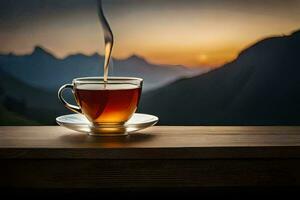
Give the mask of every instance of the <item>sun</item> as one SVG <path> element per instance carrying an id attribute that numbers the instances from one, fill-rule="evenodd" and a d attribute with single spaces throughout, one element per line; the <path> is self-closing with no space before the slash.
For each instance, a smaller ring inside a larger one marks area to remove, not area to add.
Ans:
<path id="1" fill-rule="evenodd" d="M 207 61 L 208 57 L 206 54 L 199 54 L 201 55 L 197 55 L 197 59 L 201 62 L 203 62 Z"/>

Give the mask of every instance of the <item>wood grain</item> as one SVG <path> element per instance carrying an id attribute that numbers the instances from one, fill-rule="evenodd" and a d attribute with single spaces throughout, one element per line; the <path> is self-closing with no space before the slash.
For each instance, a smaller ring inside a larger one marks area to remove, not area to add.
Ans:
<path id="1" fill-rule="evenodd" d="M 243 187 L 266 186 L 300 186 L 300 174 L 299 170 L 300 160 L 289 159 L 284 161 L 275 159 L 259 160 L 243 160 L 231 159 L 221 160 L 217 159 L 201 160 L 101 160 L 95 159 L 83 160 L 79 159 L 53 160 L 36 160 L 8 160 L 0 166 L 1 172 L 0 187 L 23 188 L 151 188 L 170 187 L 174 188 L 193 187 L 223 187 L 228 186 L 232 187 L 237 186 Z"/>
<path id="2" fill-rule="evenodd" d="M 39 127 L 0 127 L 0 158 L 38 158 L 43 159 L 47 158 L 58 159 L 157 159 L 191 159 L 224 158 L 298 158 L 300 157 L 300 127 L 203 127 L 199 126 L 195 127 L 158 126 L 150 128 L 133 135 L 125 137 L 93 137 L 86 134 L 74 132 L 58 126 Z"/>
<path id="3" fill-rule="evenodd" d="M 55 126 L 45 127 L 0 127 L 0 187 L 9 188 L 126 188 L 205 187 L 242 186 L 300 186 L 300 127 L 208 127 L 197 126 L 193 127 L 156 126 L 127 137 L 115 137 L 111 138 L 93 137 Z"/>

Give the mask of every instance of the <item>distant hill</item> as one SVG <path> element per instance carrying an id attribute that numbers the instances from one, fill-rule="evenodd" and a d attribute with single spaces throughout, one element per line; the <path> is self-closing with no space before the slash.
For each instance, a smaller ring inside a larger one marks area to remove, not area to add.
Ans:
<path id="1" fill-rule="evenodd" d="M 36 47 L 32 53 L 28 55 L 18 56 L 12 54 L 0 55 L 0 65 L 2 70 L 13 77 L 31 86 L 45 90 L 57 91 L 61 85 L 71 82 L 73 78 L 91 76 L 103 76 L 103 56 L 96 54 L 89 56 L 79 54 L 71 55 L 63 59 L 58 59 L 46 50 L 41 47 Z M 191 69 L 181 66 L 154 65 L 148 62 L 144 59 L 135 55 L 122 60 L 114 59 L 113 62 L 113 66 L 110 67 L 110 75 L 117 76 L 129 76 L 140 77 L 144 79 L 144 91 L 155 89 L 174 81 L 184 77 L 190 77 L 198 75 L 208 71 L 210 68 L 205 68 Z"/>
<path id="2" fill-rule="evenodd" d="M 300 51 L 300 31 L 288 36 L 274 37 L 260 41 L 241 52 L 236 60 L 217 69 L 192 78 L 183 78 L 174 82 L 177 78 L 202 73 L 187 70 L 187 74 L 183 75 L 186 69 L 181 67 L 175 68 L 152 65 L 140 57 L 134 56 L 127 59 L 114 61 L 114 75 L 119 76 L 137 76 L 146 78 L 145 86 L 149 83 L 148 91 L 142 95 L 139 111 L 158 115 L 160 119 L 160 124 L 179 125 L 298 125 L 300 120 L 300 60 L 298 55 Z M 70 56 L 64 59 L 58 59 L 43 49 L 37 47 L 32 54 L 23 56 L 7 55 L 0 55 L 0 125 L 33 125 L 37 124 L 50 125 L 55 124 L 55 117 L 69 112 L 60 103 L 57 98 L 57 88 L 65 82 L 70 82 L 73 77 L 82 76 L 92 76 L 100 69 L 96 67 L 101 61 L 102 57 L 96 54 L 91 56 L 79 55 Z M 130 74 L 132 70 L 139 74 Z M 170 72 L 172 78 L 168 78 Z"/>
<path id="3" fill-rule="evenodd" d="M 47 125 L 55 124 L 55 117 L 59 115 L 68 113 L 68 111 L 62 106 L 57 98 L 56 92 L 45 91 L 28 85 L 18 80 L 4 72 L 0 69 L 0 125 L 26 125 L 49 124 Z"/>
<path id="4" fill-rule="evenodd" d="M 3 126 L 8 126 L 23 125 L 21 126 L 28 125 L 40 125 L 37 122 L 33 121 L 30 120 L 25 117 L 20 115 L 17 113 L 9 111 L 5 108 L 3 108 L 0 104 L 0 126 L 5 125 Z"/>
<path id="5" fill-rule="evenodd" d="M 40 47 L 36 47 L 32 53 L 28 55 L 18 56 L 12 54 L 4 55 L 0 55 L 0 125 L 34 125 L 38 124 L 51 125 L 55 124 L 55 118 L 60 115 L 70 113 L 59 101 L 57 97 L 57 91 L 60 86 L 66 83 L 70 83 L 74 77 L 94 76 L 98 76 L 102 75 L 103 71 L 99 64 L 103 62 L 103 57 L 97 54 L 91 56 L 87 56 L 79 54 L 69 56 L 64 59 L 58 59 L 46 50 Z M 190 69 L 180 66 L 172 66 L 154 65 L 149 63 L 141 57 L 136 56 L 132 56 L 126 59 L 113 61 L 113 74 L 116 76 L 135 76 L 145 78 L 144 91 L 154 89 L 176 80 L 182 77 L 189 77 L 206 72 L 209 69 Z M 74 102 L 72 95 L 69 95 L 69 101 Z"/>
<path id="6" fill-rule="evenodd" d="M 300 125 L 300 119 L 300 30 L 288 36 L 276 37 L 265 39 L 242 51 L 236 60 L 220 68 L 205 74 L 195 77 L 180 80 L 159 89 L 143 95 L 139 111 L 154 114 L 160 116 L 160 124 L 185 125 Z"/>

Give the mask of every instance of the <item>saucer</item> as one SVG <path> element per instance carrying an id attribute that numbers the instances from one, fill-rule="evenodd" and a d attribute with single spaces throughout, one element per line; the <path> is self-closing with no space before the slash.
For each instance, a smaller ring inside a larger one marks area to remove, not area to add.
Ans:
<path id="1" fill-rule="evenodd" d="M 92 127 L 91 124 L 85 116 L 81 114 L 72 114 L 60 116 L 56 118 L 56 121 L 59 125 L 75 131 L 87 133 L 91 135 L 102 136 L 120 135 L 124 135 L 153 126 L 154 125 L 158 122 L 158 117 L 152 115 L 139 113 L 135 113 L 125 124 L 114 126 L 109 126 L 105 125 L 102 126 Z"/>

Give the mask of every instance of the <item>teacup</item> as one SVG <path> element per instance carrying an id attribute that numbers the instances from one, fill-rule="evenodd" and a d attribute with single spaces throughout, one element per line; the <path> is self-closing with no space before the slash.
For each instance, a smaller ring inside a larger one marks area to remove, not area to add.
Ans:
<path id="1" fill-rule="evenodd" d="M 143 80 L 139 78 L 127 77 L 109 77 L 107 81 L 105 82 L 103 77 L 85 77 L 83 78 L 77 78 L 72 81 L 72 84 L 66 84 L 61 87 L 58 92 L 58 96 L 65 107 L 74 112 L 83 114 L 91 123 L 92 129 L 101 131 L 105 127 L 109 128 L 120 127 L 133 115 L 137 108 L 141 94 Z M 71 105 L 62 97 L 63 91 L 68 88 L 71 89 L 78 105 Z"/>

